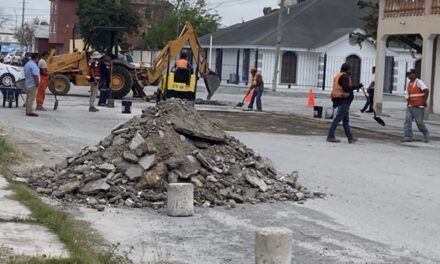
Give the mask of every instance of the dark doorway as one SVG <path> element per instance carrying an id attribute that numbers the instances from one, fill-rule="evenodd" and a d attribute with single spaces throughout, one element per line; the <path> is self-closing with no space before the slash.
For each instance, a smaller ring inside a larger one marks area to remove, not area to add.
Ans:
<path id="1" fill-rule="evenodd" d="M 222 63 L 223 57 L 223 49 L 216 49 L 216 56 L 215 71 L 220 78 L 221 78 L 222 74 L 222 67 L 223 61 Z"/>
<path id="2" fill-rule="evenodd" d="M 288 51 L 290 52 L 285 52 L 282 57 L 281 81 L 281 83 L 289 84 L 293 84 L 296 83 L 297 65 L 297 55 L 293 52 Z"/>
<path id="3" fill-rule="evenodd" d="M 242 81 L 244 82 L 248 82 L 249 80 L 250 62 L 250 49 L 244 49 L 243 52 L 243 57 L 242 74 Z"/>
<path id="4" fill-rule="evenodd" d="M 385 61 L 385 70 L 384 85 L 383 92 L 386 93 L 391 93 L 393 92 L 394 82 L 394 68 L 395 64 L 394 61 L 394 57 L 390 56 L 386 56 Z"/>
<path id="5" fill-rule="evenodd" d="M 356 55 L 351 55 L 346 58 L 346 62 L 351 66 L 351 76 L 353 85 L 357 85 L 360 84 L 361 68 L 361 58 Z"/>

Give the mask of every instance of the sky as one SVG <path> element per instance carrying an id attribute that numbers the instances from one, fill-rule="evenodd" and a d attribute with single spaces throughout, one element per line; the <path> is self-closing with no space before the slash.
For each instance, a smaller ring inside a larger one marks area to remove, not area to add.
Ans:
<path id="1" fill-rule="evenodd" d="M 276 7 L 278 4 L 278 0 L 207 0 L 208 6 L 209 9 L 216 10 L 222 18 L 222 25 L 227 26 L 244 21 L 247 21 L 262 15 L 263 8 L 267 6 Z M 22 12 L 22 4 L 23 0 L 0 0 L 0 14 L 9 18 L 9 27 L 15 27 L 16 24 L 21 26 Z M 30 20 L 35 17 L 38 17 L 43 20 L 49 20 L 50 3 L 49 0 L 26 0 L 25 7 L 25 21 Z"/>

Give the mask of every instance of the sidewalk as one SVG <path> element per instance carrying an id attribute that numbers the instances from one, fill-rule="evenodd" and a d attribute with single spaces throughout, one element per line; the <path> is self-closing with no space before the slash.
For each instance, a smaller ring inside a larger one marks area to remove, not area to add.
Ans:
<path id="1" fill-rule="evenodd" d="M 59 239 L 46 228 L 38 225 L 32 224 L 31 212 L 24 206 L 11 198 L 15 194 L 11 191 L 7 190 L 8 184 L 4 177 L 0 174 L 0 263 L 6 263 L 16 258 L 20 259 L 24 259 L 28 257 L 49 258 L 53 257 L 57 258 L 62 257 L 68 257 L 68 253 L 64 246 Z"/>

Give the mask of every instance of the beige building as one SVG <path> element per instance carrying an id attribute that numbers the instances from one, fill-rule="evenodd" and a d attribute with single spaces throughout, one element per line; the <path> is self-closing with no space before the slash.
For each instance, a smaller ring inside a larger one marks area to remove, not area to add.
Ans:
<path id="1" fill-rule="evenodd" d="M 431 113 L 440 113 L 440 51 L 440 41 L 437 40 L 440 33 L 440 0 L 380 0 L 380 5 L 379 24 L 377 37 L 376 78 L 376 86 L 379 92 L 375 92 L 375 106 L 378 112 L 382 113 L 383 93 L 382 94 L 385 75 L 385 71 L 386 41 L 389 36 L 396 35 L 401 35 L 420 34 L 423 39 L 423 52 L 421 62 L 421 78 L 430 89 L 430 93 L 429 108 Z"/>

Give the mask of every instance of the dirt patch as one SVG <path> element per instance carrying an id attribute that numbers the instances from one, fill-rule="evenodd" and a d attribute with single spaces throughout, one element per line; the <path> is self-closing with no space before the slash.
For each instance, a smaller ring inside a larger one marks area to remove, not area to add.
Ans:
<path id="1" fill-rule="evenodd" d="M 221 128 L 227 131 L 248 132 L 275 133 L 280 134 L 321 136 L 326 137 L 330 126 L 330 122 L 325 122 L 293 114 L 289 114 L 265 112 L 260 113 L 254 112 L 240 112 L 202 111 L 201 114 L 220 125 Z M 352 132 L 358 137 L 373 139 L 377 139 L 393 141 L 400 140 L 401 137 L 383 133 L 370 131 L 357 128 L 352 128 Z M 345 137 L 342 130 L 342 126 L 339 126 L 336 136 Z"/>

